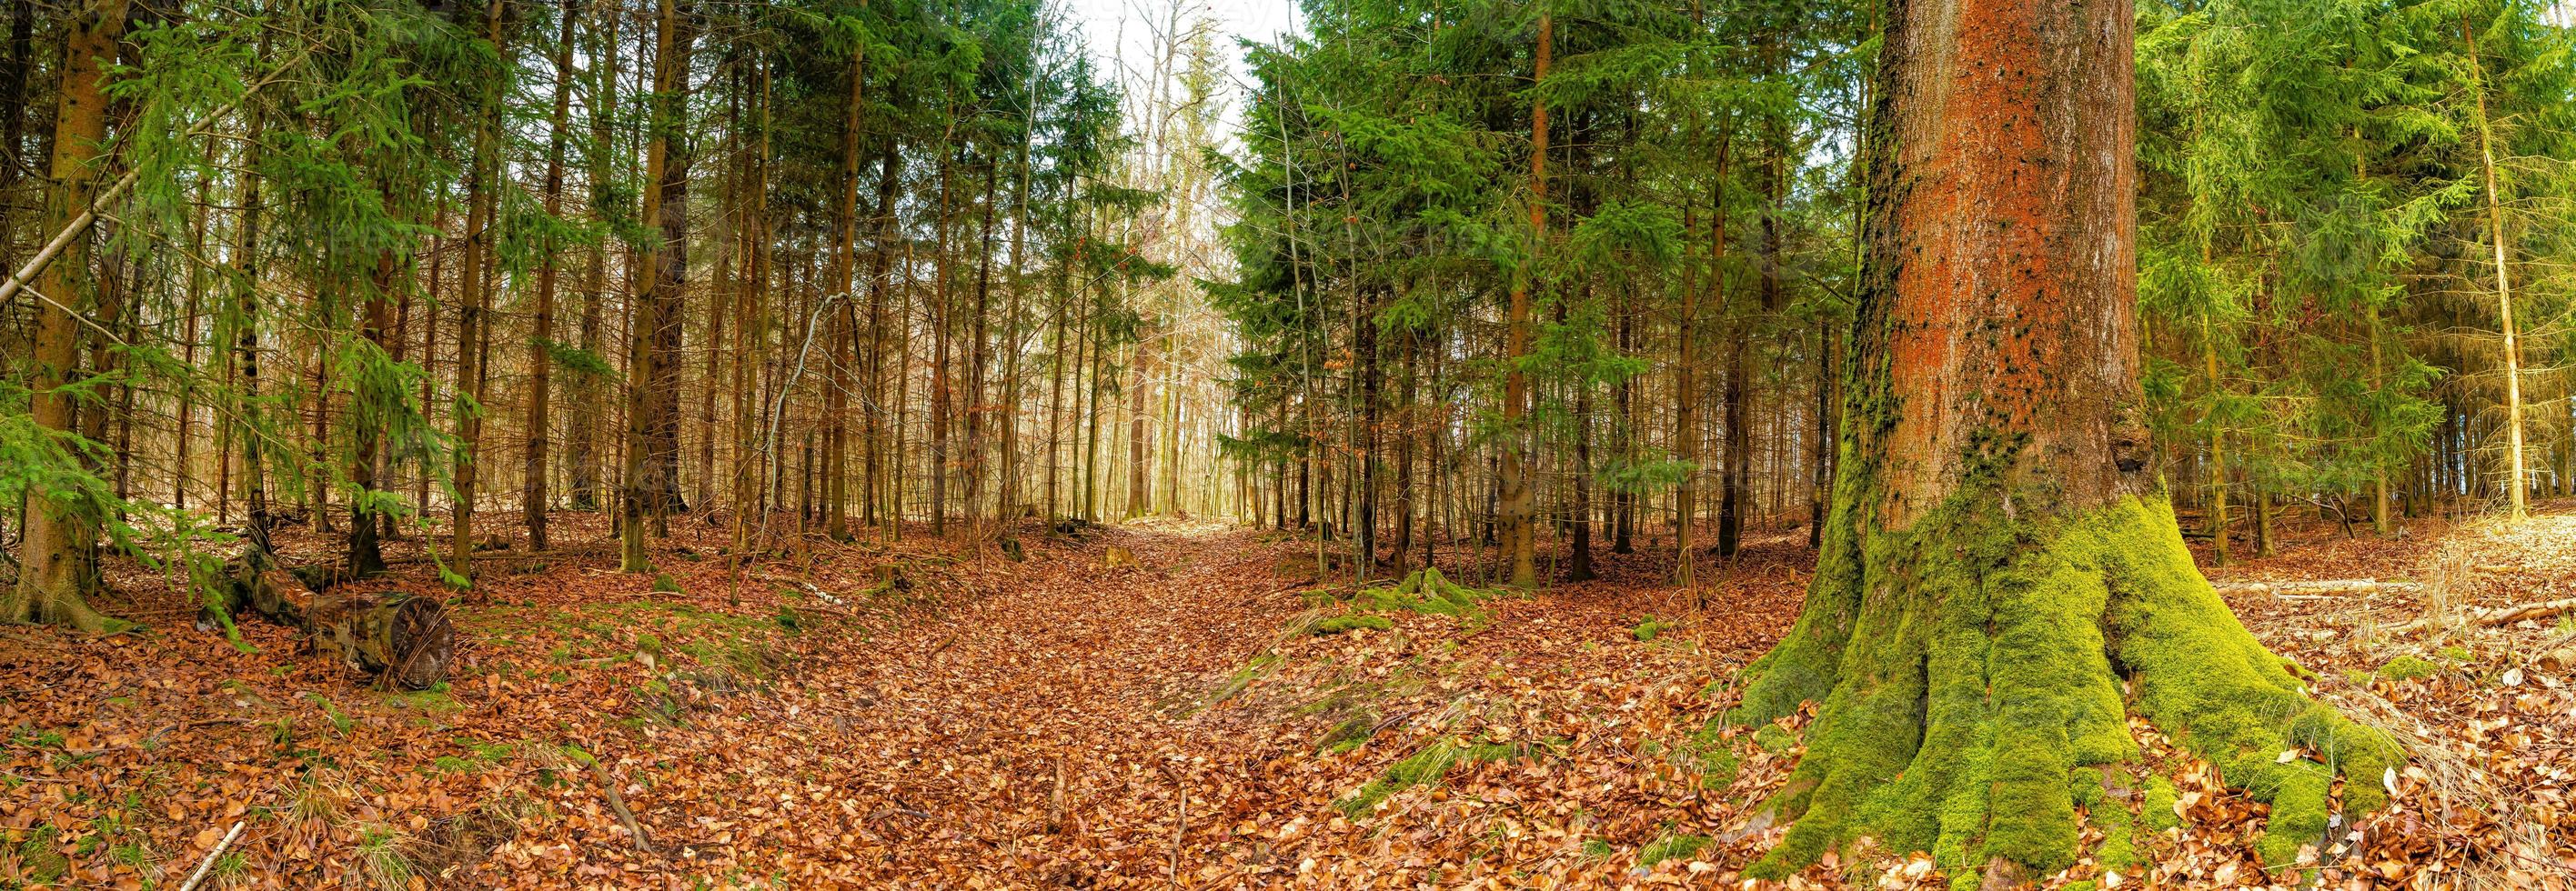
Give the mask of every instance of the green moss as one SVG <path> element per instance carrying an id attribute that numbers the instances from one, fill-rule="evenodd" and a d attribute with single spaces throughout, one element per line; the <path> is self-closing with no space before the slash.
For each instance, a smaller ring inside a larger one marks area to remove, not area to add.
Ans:
<path id="1" fill-rule="evenodd" d="M 1582 848 L 1586 857 L 1593 859 L 1604 859 L 1614 854 L 1614 848 L 1605 840 L 1598 838 L 1590 838 L 1583 841 Z"/>
<path id="2" fill-rule="evenodd" d="M 2331 806 L 2328 798 L 2333 774 L 2312 763 L 2302 761 L 2286 765 L 2271 798 L 2272 811 L 2256 850 L 2267 869 L 2277 870 L 2295 863 L 2300 848 L 2312 845 L 2323 848 L 2329 827 Z"/>
<path id="3" fill-rule="evenodd" d="M 2379 677 L 2394 681 L 2416 680 L 2433 676 L 2441 669 L 2435 664 L 2422 658 L 2409 654 L 2396 657 L 2383 664 L 2376 672 Z"/>
<path id="4" fill-rule="evenodd" d="M 1695 761 L 1700 774 L 1702 788 L 1715 790 L 1729 788 L 1740 773 L 1742 760 L 1731 744 L 1710 730 L 1705 729 L 1691 736 L 1681 748 L 1681 752 Z"/>
<path id="5" fill-rule="evenodd" d="M 1346 816 L 1355 819 L 1373 811 L 1380 802 L 1412 786 L 1438 783 L 1452 768 L 1461 763 L 1496 761 L 1528 754 L 1533 750 L 1527 745 L 1482 743 L 1469 744 L 1442 737 L 1389 767 L 1383 774 L 1337 802 L 1335 806 Z"/>
<path id="6" fill-rule="evenodd" d="M 1337 634 L 1359 629 L 1390 630 L 1394 627 L 1391 621 L 1383 617 L 1353 614 L 1328 617 L 1316 622 L 1308 629 L 1308 633 L 1315 635 L 1326 635 Z"/>
<path id="7" fill-rule="evenodd" d="M 2474 657 L 2472 651 L 2463 646 L 2453 645 L 2443 649 L 2441 653 L 2444 657 L 2454 662 L 2465 663 L 2473 661 Z"/>
<path id="8" fill-rule="evenodd" d="M 25 837 L 18 847 L 18 855 L 25 878 L 34 883 L 51 882 L 67 874 L 70 864 L 68 859 L 57 850 L 59 829 L 49 824 L 39 826 Z"/>
<path id="9" fill-rule="evenodd" d="M 2096 862 L 2108 868 L 2127 869 L 2140 863 L 2135 837 L 2134 825 L 2136 819 L 2125 800 L 2115 798 L 2106 791 L 2106 785 L 2124 789 L 2131 784 L 2129 773 L 2117 766 L 2095 769 L 2080 769 L 2069 775 L 2070 796 L 2084 809 L 2088 823 L 2102 831 L 2104 837 L 2094 852 Z"/>
<path id="10" fill-rule="evenodd" d="M 681 593 L 682 589 L 673 577 L 667 573 L 657 573 L 652 581 L 651 590 L 657 593 Z"/>
<path id="11" fill-rule="evenodd" d="M 1348 603 L 1359 609 L 1387 612 L 1412 612 L 1424 614 L 1476 617 L 1482 613 L 1482 604 L 1502 592 L 1494 590 L 1469 588 L 1450 581 L 1436 568 L 1427 568 L 1408 575 L 1395 585 L 1365 588 L 1351 595 Z"/>
<path id="12" fill-rule="evenodd" d="M 1785 754 L 1795 746 L 1797 741 L 1795 736 L 1776 724 L 1765 724 L 1752 735 L 1753 742 L 1764 751 L 1773 754 Z"/>
<path id="13" fill-rule="evenodd" d="M 2256 642 L 2197 573 L 2164 501 L 2131 497 L 2081 514 L 2051 517 L 2043 489 L 2004 499 L 1998 486 L 1970 486 L 1899 531 L 1859 535 L 1878 499 L 1841 504 L 1805 608 L 1788 638 L 1748 669 L 1743 705 L 1727 719 L 1748 724 L 1787 714 L 1804 701 L 1820 702 L 1799 766 L 1766 808 L 1795 821 L 1781 844 L 1748 869 L 1748 876 L 1779 879 L 1860 836 L 1875 836 L 1885 850 L 1929 850 L 1943 871 L 1964 876 L 1999 857 L 2045 875 L 2075 862 L 2081 805 L 2111 832 L 2113 804 L 2086 805 L 2070 776 L 2138 757 L 2125 720 L 2130 709 L 2154 721 L 2197 755 L 2219 765 L 2226 782 L 2273 806 L 2281 835 L 2305 838 L 2325 820 L 2322 785 L 2333 769 L 2375 780 L 2347 785 L 2356 811 L 2380 804 L 2375 777 L 2401 757 L 2393 742 L 2306 698 L 2299 672 Z M 2277 763 L 2285 747 L 2318 752 L 2327 765 Z M 1971 459 L 1971 479 L 1987 479 L 1977 460 L 2004 462 L 2014 446 L 1988 444 L 1996 452 Z M 2124 838 L 2110 854 L 2134 859 L 2134 840 Z M 2296 852 L 2286 840 L 2264 849 L 2268 858 Z"/>
<path id="14" fill-rule="evenodd" d="M 1661 622 L 1650 617 L 1639 624 L 1632 630 L 1632 635 L 1638 642 L 1650 642 L 1654 640 L 1665 630 L 1671 627 L 1670 623 Z"/>
<path id="15" fill-rule="evenodd" d="M 386 696 L 386 702 L 394 707 L 417 710 L 432 715 L 442 715 L 459 710 L 463 707 L 451 694 L 446 682 L 441 682 L 427 690 L 398 692 Z"/>
<path id="16" fill-rule="evenodd" d="M 2170 779 L 2162 776 L 2150 776 L 2142 795 L 2137 821 L 2156 832 L 2179 827 L 2181 817 L 2174 811 L 2178 800 L 2178 789 Z"/>
<path id="17" fill-rule="evenodd" d="M 1366 743 L 1373 734 L 1379 717 L 1373 712 L 1364 709 L 1335 725 L 1318 743 L 1319 750 L 1338 754 L 1355 750 Z"/>
<path id="18" fill-rule="evenodd" d="M 1685 859 L 1695 856 L 1707 847 L 1711 841 L 1708 837 L 1693 835 L 1674 835 L 1659 839 L 1640 850 L 1637 863 L 1641 867 L 1650 867 L 1667 860 Z"/>

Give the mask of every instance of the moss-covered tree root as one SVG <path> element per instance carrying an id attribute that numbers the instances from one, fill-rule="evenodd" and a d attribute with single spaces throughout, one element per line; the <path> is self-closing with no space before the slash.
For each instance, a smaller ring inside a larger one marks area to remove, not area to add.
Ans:
<path id="1" fill-rule="evenodd" d="M 2124 764 L 2138 760 L 2126 715 L 2141 715 L 2220 768 L 2225 783 L 2273 806 L 2260 854 L 2273 869 L 2289 866 L 2304 846 L 2325 842 L 2334 772 L 2349 776 L 2343 806 L 2356 814 L 2383 803 L 2380 777 L 2403 756 L 2387 735 L 2355 724 L 2306 696 L 2298 670 L 2263 647 L 2237 620 L 2193 566 L 2166 501 L 2133 497 L 2069 515 L 2015 517 L 2014 505 L 1990 489 L 1962 493 L 1902 531 L 1862 534 L 1846 515 L 1833 525 L 1803 614 L 1783 642 L 1751 667 L 1736 722 L 1766 722 L 1812 700 L 1821 704 L 1800 765 L 1768 806 L 1795 825 L 1750 873 L 1780 877 L 1855 839 L 1875 836 L 1884 851 L 1928 850 L 1953 875 L 2001 883 L 2053 873 L 2078 859 L 2079 805 L 2095 810 L 2094 825 L 2125 831 L 2128 819 L 2102 813 L 2120 800 L 2083 791 L 2106 783 L 2134 788 Z"/>

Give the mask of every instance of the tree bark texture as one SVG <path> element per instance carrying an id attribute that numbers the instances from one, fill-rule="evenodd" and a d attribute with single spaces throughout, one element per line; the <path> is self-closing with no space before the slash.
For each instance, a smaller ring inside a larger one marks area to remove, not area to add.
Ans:
<path id="1" fill-rule="evenodd" d="M 2220 767 L 2226 781 L 2273 805 L 2261 855 L 2276 868 L 2325 838 L 2333 773 L 2343 770 L 2348 810 L 2376 807 L 2382 770 L 2402 759 L 2391 741 L 2302 696 L 2300 670 L 2268 652 L 2223 605 L 2185 551 L 2143 423 L 2135 301 L 2131 6 L 2125 0 L 1899 0 L 1890 5 L 1871 136 L 1867 264 L 1846 373 L 1840 461 L 1818 571 L 1799 621 L 1779 646 L 1752 666 L 1735 720 L 1767 721 L 1819 702 L 1797 773 L 1768 807 L 1795 826 L 1751 873 L 1779 877 L 1862 835 L 1889 850 L 1928 850 L 1954 876 L 1981 870 L 1989 887 L 2015 883 L 2077 862 L 2082 808 L 2107 839 L 2092 855 L 2110 869 L 2134 861 L 2124 790 L 2169 781 L 2140 774 L 2126 715 L 2141 715 Z"/>

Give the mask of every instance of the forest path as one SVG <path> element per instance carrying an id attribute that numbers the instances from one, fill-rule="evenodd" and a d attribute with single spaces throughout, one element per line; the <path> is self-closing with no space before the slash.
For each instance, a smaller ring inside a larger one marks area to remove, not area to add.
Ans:
<path id="1" fill-rule="evenodd" d="M 810 698 L 784 691 L 774 702 L 707 718 L 736 725 L 730 732 L 673 735 L 669 749 L 646 742 L 636 755 L 669 765 L 711 756 L 730 762 L 708 787 L 706 770 L 674 773 L 638 810 L 665 844 L 695 845 L 682 858 L 733 862 L 743 878 L 870 880 L 919 887 L 1014 886 L 1162 881 L 1202 860 L 1175 833 L 1211 829 L 1211 801 L 1247 808 L 1271 797 L 1254 777 L 1266 756 L 1312 742 L 1301 736 L 1278 736 L 1242 711 L 1195 708 L 1276 638 L 1303 605 L 1272 569 L 1277 550 L 1240 529 L 1110 527 L 1078 549 L 1037 548 L 1008 586 L 952 599 L 950 606 L 871 638 L 832 635 L 791 673 Z M 1110 545 L 1129 549 L 1142 566 L 1109 568 L 1102 553 Z"/>

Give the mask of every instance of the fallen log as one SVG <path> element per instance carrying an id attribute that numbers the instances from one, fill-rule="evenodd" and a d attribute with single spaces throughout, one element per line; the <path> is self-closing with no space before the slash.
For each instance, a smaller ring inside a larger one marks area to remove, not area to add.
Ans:
<path id="1" fill-rule="evenodd" d="M 2521 621 L 2552 618 L 2571 611 L 2576 611 L 2576 597 L 2553 601 L 2539 602 L 2483 611 L 2473 616 L 2473 621 L 2482 626 L 2495 627 L 2516 623 Z"/>
<path id="2" fill-rule="evenodd" d="M 2398 593 L 2412 593 L 2422 590 L 2421 583 L 2386 581 L 2371 579 L 2351 579 L 2281 582 L 2253 581 L 2236 581 L 2212 583 L 2219 594 L 2268 594 L 2285 596 L 2339 594 L 2365 594 L 2383 591 Z"/>
<path id="3" fill-rule="evenodd" d="M 2509 625 L 2524 621 L 2546 619 L 2576 611 L 2576 597 L 2558 600 L 2537 602 L 2483 610 L 2472 610 L 2459 617 L 2461 624 L 2490 628 Z M 2434 622 L 2435 617 L 2428 616 L 2388 629 L 2393 633 L 2402 633 L 2423 627 Z"/>
<path id="4" fill-rule="evenodd" d="M 440 599 L 401 592 L 363 593 L 335 590 L 317 592 L 296 573 L 274 566 L 263 553 L 248 547 L 227 566 L 234 610 L 244 608 L 270 621 L 300 630 L 308 647 L 361 672 L 407 689 L 427 689 L 442 681 L 455 652 L 456 631 Z"/>
<path id="5" fill-rule="evenodd" d="M 494 551 L 478 549 L 472 559 L 478 563 L 511 560 L 542 560 L 613 557 L 618 553 L 614 547 L 588 546 L 573 546 L 539 551 L 520 551 L 510 550 Z M 387 566 L 409 565 L 433 562 L 436 558 L 425 554 L 387 557 L 384 561 Z"/>

